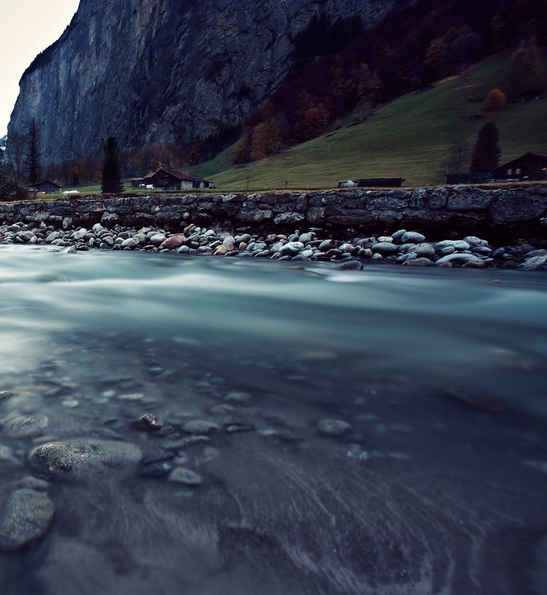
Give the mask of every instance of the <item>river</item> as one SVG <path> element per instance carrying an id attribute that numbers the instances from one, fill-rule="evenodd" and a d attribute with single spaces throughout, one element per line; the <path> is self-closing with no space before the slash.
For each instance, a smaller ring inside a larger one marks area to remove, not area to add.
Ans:
<path id="1" fill-rule="evenodd" d="M 547 582 L 547 275 L 510 270 L 419 269 L 369 265 L 362 272 L 340 271 L 324 264 L 263 261 L 95 251 L 70 255 L 30 246 L 0 246 L 0 390 L 16 394 L 0 404 L 0 511 L 23 477 L 43 479 L 55 512 L 47 533 L 30 546 L 0 554 L 0 592 L 4 595 L 231 595 L 546 594 Z M 31 451 L 45 442 L 94 440 L 104 449 L 133 444 L 142 455 L 139 460 L 61 478 L 29 460 Z M 38 415 L 45 422 L 27 432 L 13 432 L 13 418 Z M 318 432 L 319 420 L 346 421 L 345 431 L 336 436 Z M 210 422 L 203 436 L 176 448 L 176 442 L 197 434 L 184 425 L 195 420 Z M 162 430 L 145 432 L 133 423 L 145 413 L 155 415 Z M 178 467 L 195 472 L 200 482 L 169 481 Z"/>

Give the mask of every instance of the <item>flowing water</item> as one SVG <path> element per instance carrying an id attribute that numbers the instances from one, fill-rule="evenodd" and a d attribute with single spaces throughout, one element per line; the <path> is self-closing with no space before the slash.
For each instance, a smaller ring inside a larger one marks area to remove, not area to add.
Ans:
<path id="1" fill-rule="evenodd" d="M 547 276 L 516 271 L 418 270 L 374 265 L 361 272 L 343 272 L 314 262 L 298 268 L 287 263 L 98 252 L 71 255 L 27 247 L 1 246 L 0 251 L 0 389 L 17 395 L 0 402 L 0 514 L 19 481 L 28 475 L 48 481 L 47 494 L 56 509 L 48 532 L 29 547 L 0 554 L 0 592 L 4 595 L 252 595 L 547 594 Z M 128 460 L 64 477 L 32 464 L 28 453 L 46 442 L 88 440 L 115 454 L 121 445 L 135 445 L 143 460 Z M 189 444 L 182 426 L 189 420 L 213 421 L 220 429 Z M 324 418 L 348 422 L 352 429 L 340 437 L 320 435 L 316 424 Z M 201 486 L 170 481 L 166 474 L 179 465 L 200 474 Z M 155 415 L 164 428 L 149 433 L 132 424 L 146 412 Z M 12 421 L 23 418 L 42 421 L 19 426 Z"/>

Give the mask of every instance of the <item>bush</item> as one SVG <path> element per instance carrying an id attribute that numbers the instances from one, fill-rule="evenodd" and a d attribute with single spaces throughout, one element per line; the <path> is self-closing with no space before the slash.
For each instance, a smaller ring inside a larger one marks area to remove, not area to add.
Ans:
<path id="1" fill-rule="evenodd" d="M 484 104 L 485 109 L 488 111 L 496 111 L 502 108 L 506 103 L 506 97 L 504 93 L 498 88 L 494 88 L 489 92 Z"/>

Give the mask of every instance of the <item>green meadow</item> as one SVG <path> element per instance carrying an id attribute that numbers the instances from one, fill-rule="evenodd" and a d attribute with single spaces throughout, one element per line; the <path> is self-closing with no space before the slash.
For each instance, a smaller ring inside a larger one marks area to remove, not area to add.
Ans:
<path id="1" fill-rule="evenodd" d="M 195 173 L 214 182 L 219 190 L 311 189 L 335 187 L 339 180 L 374 177 L 399 177 L 405 179 L 404 186 L 426 185 L 443 182 L 443 165 L 454 140 L 463 138 L 473 147 L 479 130 L 488 121 L 494 122 L 500 130 L 501 162 L 507 161 L 527 151 L 547 154 L 547 98 L 525 103 L 508 105 L 496 112 L 483 112 L 481 117 L 476 117 L 482 110 L 485 97 L 491 89 L 502 85 L 507 70 L 510 52 L 506 52 L 490 58 L 476 65 L 469 71 L 467 81 L 460 77 L 453 77 L 437 83 L 434 88 L 420 94 L 412 93 L 401 97 L 377 109 L 370 119 L 358 125 L 342 128 L 258 162 L 236 167 L 231 166 L 232 146 L 211 161 L 194 168 Z"/>

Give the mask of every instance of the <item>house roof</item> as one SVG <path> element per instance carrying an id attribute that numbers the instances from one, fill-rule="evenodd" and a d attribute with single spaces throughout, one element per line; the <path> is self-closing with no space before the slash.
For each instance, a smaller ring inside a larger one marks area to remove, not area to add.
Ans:
<path id="1" fill-rule="evenodd" d="M 38 186 L 39 186 L 47 183 L 55 186 L 59 188 L 63 187 L 59 184 L 55 182 L 51 182 L 50 180 L 45 180 L 35 185 Z"/>
<path id="2" fill-rule="evenodd" d="M 530 152 L 526 152 L 526 153 L 520 156 L 497 167 L 494 171 L 501 169 L 507 168 L 526 157 L 530 157 L 539 160 L 545 160 L 547 163 L 547 156 L 534 153 Z"/>
<path id="3" fill-rule="evenodd" d="M 153 178 L 155 176 L 160 173 L 166 173 L 182 181 L 188 181 L 192 182 L 196 179 L 186 174 L 179 171 L 175 170 L 161 168 L 155 172 L 152 172 L 143 177 L 144 180 Z"/>

